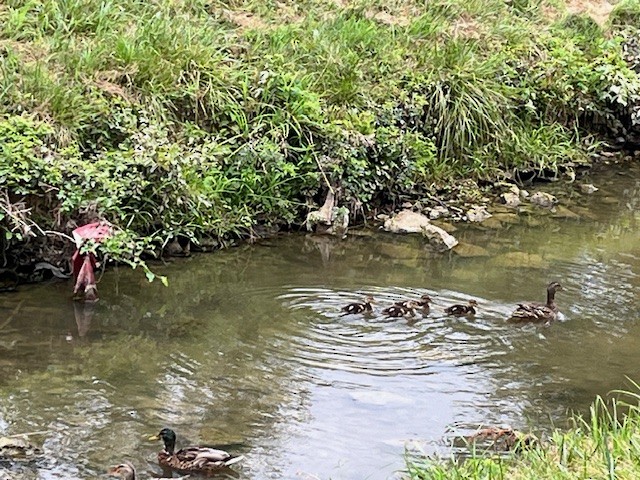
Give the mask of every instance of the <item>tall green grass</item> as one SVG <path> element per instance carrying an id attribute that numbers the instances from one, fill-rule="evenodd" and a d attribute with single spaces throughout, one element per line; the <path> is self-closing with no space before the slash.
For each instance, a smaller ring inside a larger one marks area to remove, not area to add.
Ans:
<path id="1" fill-rule="evenodd" d="M 532 447 L 524 448 L 506 455 L 497 455 L 472 449 L 469 459 L 447 461 L 425 458 L 409 458 L 408 463 L 408 476 L 413 480 L 485 480 L 565 479 L 580 480 L 598 479 L 621 480 L 632 480 L 640 477 L 640 396 L 636 393 L 621 392 L 628 400 L 605 400 L 599 396 L 592 404 L 588 415 L 573 417 L 571 427 L 566 430 L 555 430 L 550 437 Z"/>
<path id="2" fill-rule="evenodd" d="M 342 203 L 372 207 L 422 195 L 434 184 L 446 184 L 462 177 L 491 178 L 509 169 L 558 169 L 561 163 L 587 160 L 580 138 L 592 132 L 615 132 L 629 107 L 640 99 L 640 79 L 625 65 L 620 40 L 588 22 L 567 21 L 562 2 L 532 1 L 395 0 L 390 2 L 307 0 L 296 2 L 143 0 L 7 0 L 0 7 L 0 143 L 6 144 L 0 155 L 0 187 L 14 202 L 23 197 L 35 206 L 32 215 L 48 229 L 62 230 L 69 220 L 84 221 L 88 210 L 111 221 L 146 245 L 160 245 L 180 234 L 196 239 L 215 235 L 221 242 L 250 233 L 256 224 L 301 225 L 311 204 L 321 202 L 328 186 L 340 188 Z M 12 166 L 17 156 L 37 170 L 44 161 L 55 175 L 43 182 L 24 182 Z M 22 142 L 29 146 L 35 137 L 43 144 L 34 149 L 14 148 Z M 2 230 L 12 230 L 10 221 L 0 218 Z M 133 189 L 135 196 L 119 195 Z"/>

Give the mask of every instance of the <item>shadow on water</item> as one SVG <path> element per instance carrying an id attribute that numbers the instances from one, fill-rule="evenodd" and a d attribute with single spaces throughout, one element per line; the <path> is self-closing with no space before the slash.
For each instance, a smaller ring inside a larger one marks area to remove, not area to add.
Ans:
<path id="1" fill-rule="evenodd" d="M 34 463 L 0 464 L 0 475 L 24 479 L 76 479 L 103 476 L 108 466 L 130 459 L 143 478 L 163 475 L 154 458 L 161 445 L 145 439 L 165 425 L 176 429 L 179 444 L 198 443 L 228 445 L 234 453 L 245 453 L 246 461 L 216 478 L 384 479 L 402 468 L 404 447 L 431 452 L 444 449 L 452 432 L 470 433 L 480 425 L 504 425 L 540 431 L 562 424 L 569 410 L 585 411 L 595 395 L 626 386 L 625 376 L 640 380 L 638 296 L 640 261 L 640 171 L 610 173 L 597 178 L 599 193 L 572 199 L 580 216 L 526 215 L 497 214 L 492 225 L 461 226 L 455 234 L 463 242 L 480 247 L 473 256 L 432 255 L 417 237 L 355 231 L 346 241 L 308 236 L 294 236 L 173 262 L 155 269 L 170 277 L 170 288 L 148 283 L 139 273 L 123 269 L 107 272 L 100 286 L 102 300 L 95 307 L 71 304 L 68 283 L 39 284 L 2 297 L 0 329 L 0 435 L 39 431 L 31 440 L 42 445 L 47 457 Z M 566 289 L 556 297 L 563 317 L 549 328 L 505 323 L 516 302 L 524 300 L 544 301 L 547 282 L 560 280 Z M 429 313 L 408 319 L 386 319 L 379 311 L 396 301 L 419 297 L 426 292 L 435 300 Z M 340 307 L 369 295 L 376 297 L 374 314 L 341 316 Z M 473 317 L 446 317 L 445 307 L 476 298 L 479 312 Z"/>

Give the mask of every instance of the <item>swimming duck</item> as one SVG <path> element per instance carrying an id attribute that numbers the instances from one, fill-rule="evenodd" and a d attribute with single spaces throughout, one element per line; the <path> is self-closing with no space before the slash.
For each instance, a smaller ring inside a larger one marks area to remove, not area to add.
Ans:
<path id="1" fill-rule="evenodd" d="M 390 307 L 383 309 L 382 313 L 388 317 L 394 317 L 394 318 L 406 316 L 407 315 L 414 316 L 415 314 L 414 310 L 420 307 L 419 303 L 410 299 L 409 301 L 397 303 Z"/>
<path id="2" fill-rule="evenodd" d="M 233 455 L 225 451 L 208 447 L 200 447 L 194 446 L 188 447 L 175 451 L 176 435 L 174 431 L 168 428 L 164 428 L 156 435 L 149 438 L 151 439 L 162 439 L 164 443 L 164 449 L 157 454 L 159 464 L 179 471 L 188 472 L 200 471 L 198 472 L 216 471 L 224 467 L 227 467 L 240 461 L 245 457 Z"/>
<path id="3" fill-rule="evenodd" d="M 420 297 L 420 300 L 409 300 L 397 302 L 395 304 L 396 306 L 400 306 L 405 308 L 409 308 L 409 303 L 413 301 L 416 306 L 413 308 L 420 308 L 423 313 L 427 313 L 430 308 L 430 304 L 432 300 L 429 295 L 425 294 Z"/>
<path id="4" fill-rule="evenodd" d="M 448 315 L 458 316 L 475 315 L 476 311 L 475 308 L 478 304 L 476 300 L 472 299 L 473 300 L 469 300 L 467 305 L 457 304 L 451 306 L 445 309 L 445 313 Z"/>
<path id="5" fill-rule="evenodd" d="M 372 312 L 372 303 L 374 303 L 374 298 L 369 295 L 365 297 L 364 302 L 359 302 L 351 303 L 341 308 L 341 311 L 344 312 L 341 316 L 352 314 L 357 314 L 367 312 L 367 313 Z"/>
<path id="6" fill-rule="evenodd" d="M 537 302 L 521 303 L 512 314 L 510 318 L 511 321 L 531 321 L 540 322 L 538 321 L 550 322 L 556 319 L 558 310 L 555 300 L 555 293 L 564 289 L 558 282 L 551 282 L 547 288 L 547 300 L 546 304 Z"/>
<path id="7" fill-rule="evenodd" d="M 109 468 L 108 473 L 111 476 L 118 476 L 125 480 L 136 480 L 136 471 L 133 465 L 129 462 L 126 461 L 121 464 Z"/>

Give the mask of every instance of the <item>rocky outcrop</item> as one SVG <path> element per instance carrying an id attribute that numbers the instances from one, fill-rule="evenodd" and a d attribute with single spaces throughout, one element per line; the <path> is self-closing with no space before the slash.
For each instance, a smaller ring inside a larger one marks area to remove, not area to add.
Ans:
<path id="1" fill-rule="evenodd" d="M 449 250 L 457 245 L 458 241 L 451 235 L 441 228 L 431 224 L 429 218 L 419 213 L 408 210 L 403 210 L 393 217 L 385 221 L 384 230 L 394 233 L 421 233 L 425 238 L 429 239 L 430 244 L 440 250 Z"/>

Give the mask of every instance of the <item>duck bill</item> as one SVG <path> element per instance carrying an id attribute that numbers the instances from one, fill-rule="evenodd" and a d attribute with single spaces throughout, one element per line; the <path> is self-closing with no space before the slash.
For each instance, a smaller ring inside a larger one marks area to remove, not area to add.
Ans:
<path id="1" fill-rule="evenodd" d="M 160 439 L 160 435 L 158 434 L 150 436 L 149 435 L 148 440 L 158 440 Z"/>

